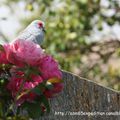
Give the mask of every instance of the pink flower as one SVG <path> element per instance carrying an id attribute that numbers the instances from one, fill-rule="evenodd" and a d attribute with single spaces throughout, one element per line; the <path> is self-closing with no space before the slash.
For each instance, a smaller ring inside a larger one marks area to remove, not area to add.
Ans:
<path id="1" fill-rule="evenodd" d="M 53 97 L 58 93 L 62 91 L 63 87 L 63 83 L 57 83 L 53 84 L 54 86 L 54 88 L 50 90 L 46 90 L 44 93 L 44 95 L 48 98 L 52 98 Z"/>
<path id="2" fill-rule="evenodd" d="M 24 76 L 24 72 L 20 70 L 21 68 L 22 67 L 12 66 L 9 72 L 10 72 L 11 76 L 20 76 L 20 77 Z"/>
<path id="3" fill-rule="evenodd" d="M 14 76 L 12 78 L 11 76 L 9 83 L 7 85 L 7 89 L 11 91 L 13 97 L 15 97 L 18 91 L 23 80 L 22 78 L 18 78 Z"/>
<path id="4" fill-rule="evenodd" d="M 8 64 L 8 62 L 6 58 L 6 55 L 4 51 L 0 51 L 0 64 Z"/>
<path id="5" fill-rule="evenodd" d="M 31 92 L 31 93 L 26 94 L 21 97 L 21 98 L 17 100 L 17 105 L 19 106 L 26 101 L 31 102 L 36 98 L 36 94 Z"/>
<path id="6" fill-rule="evenodd" d="M 5 50 L 7 59 L 12 63 L 16 65 L 22 66 L 23 65 L 26 63 L 30 65 L 34 65 L 33 66 L 38 64 L 38 63 L 43 56 L 44 55 L 43 52 L 42 48 L 38 45 L 31 41 L 28 41 L 18 40 L 14 42 L 13 43 L 4 45 Z"/>
<path id="7" fill-rule="evenodd" d="M 53 78 L 56 77 L 60 79 L 61 79 L 62 75 L 61 71 L 59 70 L 58 63 L 50 56 L 47 55 L 45 56 L 41 59 L 40 67 L 39 68 L 42 74 L 42 77 L 45 79 Z"/>
<path id="8" fill-rule="evenodd" d="M 11 91 L 13 97 L 15 97 L 17 94 L 23 81 L 23 78 L 18 77 L 20 78 L 18 78 L 14 76 L 12 78 L 11 76 L 9 83 L 7 84 L 7 88 L 10 92 Z M 30 81 L 31 80 L 26 80 L 22 89 L 21 93 L 26 92 L 24 91 L 29 90 L 35 87 L 42 82 L 43 82 L 43 79 L 39 76 L 32 76 L 32 80 Z M 31 101 L 35 98 L 36 94 L 31 92 L 29 93 L 24 95 L 16 102 L 19 104 L 21 104 L 25 101 Z"/>
<path id="9" fill-rule="evenodd" d="M 11 79 L 10 77 L 9 81 L 7 85 L 7 88 L 11 93 L 14 99 L 14 96 L 15 98 L 17 94 L 20 89 L 22 83 L 25 78 L 25 81 L 21 91 L 20 97 L 17 101 L 18 106 L 19 105 L 23 103 L 25 101 L 33 101 L 36 97 L 37 95 L 34 93 L 30 91 L 30 90 L 34 88 L 38 85 L 42 83 L 42 82 L 51 78 L 55 78 L 62 79 L 62 74 L 60 70 L 59 69 L 58 63 L 50 56 L 45 54 L 40 46 L 31 41 L 28 41 L 18 40 L 14 42 L 13 43 L 4 45 L 5 52 L 0 54 L 0 63 L 2 60 L 2 63 L 6 63 L 8 62 L 13 64 L 9 72 L 11 75 Z M 63 87 L 63 83 L 57 82 L 59 83 L 52 83 L 53 85 L 53 89 L 49 90 L 44 88 L 44 91 L 42 91 L 47 98 L 49 98 L 53 97 L 58 93 L 62 91 Z M 26 93 L 26 91 L 28 92 L 29 90 L 29 93 Z M 3 59 L 4 58 L 6 59 Z"/>
<path id="10" fill-rule="evenodd" d="M 24 85 L 24 89 L 27 90 L 31 89 L 32 88 L 33 88 L 38 85 L 38 84 L 43 82 L 43 79 L 39 76 L 32 76 L 33 81 L 27 81 L 29 82 L 26 81 Z"/>

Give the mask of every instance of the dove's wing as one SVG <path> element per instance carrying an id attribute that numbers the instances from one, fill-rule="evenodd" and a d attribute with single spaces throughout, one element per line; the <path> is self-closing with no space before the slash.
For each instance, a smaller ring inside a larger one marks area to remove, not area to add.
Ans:
<path id="1" fill-rule="evenodd" d="M 19 35 L 13 42 L 17 40 L 26 40 L 33 41 L 35 43 L 40 45 L 43 41 L 44 37 L 44 31 L 42 29 L 38 29 L 38 27 L 34 26 L 28 26 L 24 31 L 19 34 Z"/>

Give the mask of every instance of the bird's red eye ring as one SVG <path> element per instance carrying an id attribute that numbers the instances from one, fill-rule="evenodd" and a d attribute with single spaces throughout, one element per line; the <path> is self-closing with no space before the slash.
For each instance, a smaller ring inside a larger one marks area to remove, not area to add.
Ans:
<path id="1" fill-rule="evenodd" d="M 39 28 L 43 27 L 43 23 L 41 22 L 38 23 Z"/>

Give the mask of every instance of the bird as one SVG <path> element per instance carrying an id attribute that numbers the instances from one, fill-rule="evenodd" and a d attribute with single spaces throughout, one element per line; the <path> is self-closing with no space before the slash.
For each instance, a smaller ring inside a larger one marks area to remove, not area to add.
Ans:
<path id="1" fill-rule="evenodd" d="M 12 42 L 16 41 L 17 40 L 22 40 L 31 41 L 39 45 L 41 45 L 42 44 L 44 39 L 44 35 L 46 31 L 45 30 L 45 23 L 43 21 L 39 20 L 35 20 L 33 21 L 21 32 L 20 33 Z"/>

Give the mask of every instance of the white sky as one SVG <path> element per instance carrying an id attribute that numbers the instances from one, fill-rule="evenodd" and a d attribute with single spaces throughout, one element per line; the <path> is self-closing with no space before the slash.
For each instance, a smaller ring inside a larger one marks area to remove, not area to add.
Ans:
<path id="1" fill-rule="evenodd" d="M 2 6 L 0 6 L 0 30 L 10 41 L 14 39 L 17 35 L 16 34 L 18 30 L 19 30 L 21 26 L 19 21 L 21 18 L 25 18 L 27 19 L 31 15 L 29 11 L 24 12 L 26 11 L 24 11 L 25 7 L 25 6 L 24 2 L 18 2 L 20 3 L 16 5 L 18 6 L 13 5 L 15 10 L 14 13 L 10 11 L 10 8 L 4 5 Z M 6 20 L 2 20 L 2 18 L 6 18 Z M 0 39 L 0 43 L 3 43 L 2 39 L 1 41 Z"/>
<path id="2" fill-rule="evenodd" d="M 1 7 L 0 8 L 0 30 L 3 34 L 4 32 L 4 35 L 8 37 L 9 39 L 10 40 L 14 38 L 15 36 L 16 31 L 20 26 L 20 25 L 17 18 L 13 13 L 12 15 L 8 7 L 4 6 L 3 6 Z M 1 20 L 2 18 L 6 18 L 6 20 Z M 1 39 L 0 41 L 1 43 Z"/>

